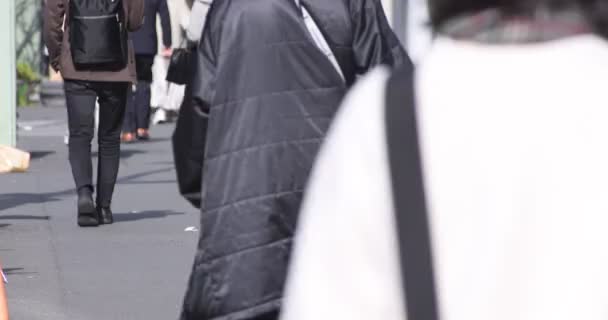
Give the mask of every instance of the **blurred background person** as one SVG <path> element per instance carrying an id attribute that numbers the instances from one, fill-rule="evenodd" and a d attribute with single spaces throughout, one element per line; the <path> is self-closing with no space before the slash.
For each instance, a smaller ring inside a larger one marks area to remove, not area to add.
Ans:
<path id="1" fill-rule="evenodd" d="M 163 47 L 160 54 L 167 57 L 171 55 L 172 38 L 171 19 L 167 4 L 167 0 L 145 0 L 145 14 L 144 25 L 137 31 L 130 34 L 132 40 L 134 45 L 137 74 L 137 84 L 133 86 L 132 95 L 129 101 L 123 125 L 122 142 L 134 142 L 136 139 L 145 140 L 149 140 L 150 111 L 151 113 L 151 83 L 153 79 L 152 69 L 155 57 L 158 51 L 157 14 L 160 18 L 160 22 L 162 26 Z"/>
<path id="2" fill-rule="evenodd" d="M 425 189 L 392 190 L 388 155 L 399 148 L 413 147 L 387 143 L 385 101 L 392 99 L 386 92 L 390 72 L 383 68 L 368 76 L 346 99 L 316 166 L 302 211 L 287 289 L 283 320 L 364 319 L 402 320 L 407 318 L 399 259 L 405 243 L 401 242 L 392 200 L 413 196 L 404 192 L 425 192 L 429 215 L 439 313 L 442 318 L 459 320 L 512 319 L 605 319 L 608 311 L 608 253 L 605 249 L 608 205 L 608 150 L 605 145 L 608 136 L 605 80 L 608 75 L 608 2 L 601 0 L 477 0 L 473 1 L 429 0 L 431 21 L 437 37 L 428 56 L 422 60 L 414 75 L 402 73 L 389 80 L 405 93 L 415 88 L 415 102 L 403 98 L 402 108 L 415 108 Z M 409 216 L 416 212 L 398 212 Z"/>
<path id="3" fill-rule="evenodd" d="M 175 150 L 177 155 L 195 151 L 204 162 L 204 169 L 192 172 L 191 176 L 202 176 L 202 194 L 201 237 L 181 316 L 182 320 L 218 320 L 277 319 L 291 247 L 291 242 L 304 188 L 319 146 L 343 96 L 359 75 L 380 64 L 411 67 L 411 62 L 389 26 L 379 0 L 354 0 L 331 2 L 324 0 L 291 1 L 279 0 L 257 1 L 214 1 L 208 15 L 205 29 L 197 54 L 197 68 L 192 90 L 197 109 L 209 114 L 206 147 L 194 150 L 185 143 Z M 193 127 L 189 136 L 205 134 L 200 127 Z"/>
<path id="4" fill-rule="evenodd" d="M 156 55 L 153 70 L 153 79 L 151 89 L 152 125 L 174 121 L 176 117 L 184 97 L 184 86 L 166 81 L 170 58 L 170 56 L 162 55 Z M 188 28 L 192 1 L 186 0 L 168 0 L 167 2 L 172 24 L 171 24 L 173 48 L 183 48 L 187 45 L 186 32 Z M 159 23 L 156 28 L 161 32 L 161 26 Z M 159 47 L 163 45 L 159 41 Z M 200 28 L 199 33 L 203 30 Z"/>
<path id="5" fill-rule="evenodd" d="M 203 158 L 205 154 L 200 150 L 204 150 L 205 146 L 208 120 L 206 112 L 197 107 L 192 98 L 192 79 L 196 70 L 197 60 L 196 50 L 204 29 L 207 14 L 213 0 L 193 0 L 191 12 L 186 33 L 187 42 L 186 46 L 191 67 L 188 68 L 188 80 L 185 86 L 184 98 L 180 108 L 175 131 L 172 137 L 176 172 L 178 177 L 178 186 L 181 194 L 196 207 L 200 208 Z"/>
<path id="6" fill-rule="evenodd" d="M 90 227 L 113 223 L 111 205 L 120 163 L 120 148 L 121 128 L 127 103 L 129 86 L 136 81 L 136 69 L 134 63 L 132 44 L 124 33 L 136 31 L 142 24 L 144 19 L 144 0 L 134 0 L 100 6 L 89 1 L 47 0 L 44 7 L 44 39 L 49 51 L 50 64 L 64 79 L 64 87 L 68 112 L 69 142 L 69 159 L 77 191 L 77 221 L 79 226 Z M 91 142 L 94 136 L 95 114 L 95 104 L 99 103 L 99 127 L 97 133 L 99 146 L 96 195 L 97 201 L 93 201 L 93 174 L 91 148 Z M 82 11 L 85 16 L 78 16 Z"/>

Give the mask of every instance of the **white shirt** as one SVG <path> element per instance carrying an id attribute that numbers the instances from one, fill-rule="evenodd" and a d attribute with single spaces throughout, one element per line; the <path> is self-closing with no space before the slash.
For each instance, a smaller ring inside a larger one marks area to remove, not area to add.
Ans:
<path id="1" fill-rule="evenodd" d="M 317 47 L 330 62 L 343 81 L 346 80 L 340 66 L 335 56 L 323 34 L 321 30 L 308 11 L 305 6 L 301 5 L 299 0 L 295 0 L 296 5 L 300 8 L 302 15 L 303 20 L 306 27 L 313 41 Z"/>
<path id="2" fill-rule="evenodd" d="M 605 85 L 608 74 L 608 44 L 596 36 L 580 36 L 538 45 L 488 46 L 439 38 L 417 71 L 416 82 L 418 117 L 426 187 L 432 231 L 441 316 L 445 320 L 604 320 L 608 318 L 608 102 Z M 388 71 L 378 70 L 363 80 L 347 98 L 336 120 L 315 168 L 301 215 L 286 295 L 283 320 L 365 319 L 404 320 L 405 316 L 389 174 L 384 122 L 384 92 Z"/>
<path id="3" fill-rule="evenodd" d="M 189 24 L 186 33 L 188 40 L 195 42 L 197 42 L 201 39 L 208 12 L 212 3 L 212 0 L 195 0 L 192 7 L 191 12 L 189 19 Z"/>

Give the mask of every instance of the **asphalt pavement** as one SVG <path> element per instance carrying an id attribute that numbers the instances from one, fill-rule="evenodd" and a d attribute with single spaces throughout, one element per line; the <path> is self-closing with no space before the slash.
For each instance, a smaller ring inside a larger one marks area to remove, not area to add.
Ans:
<path id="1" fill-rule="evenodd" d="M 174 127 L 170 124 L 155 126 L 151 132 L 152 138 L 149 142 L 123 145 L 121 155 L 121 167 L 112 207 L 115 214 L 115 224 L 96 228 L 79 228 L 76 223 L 75 194 L 63 137 L 67 129 L 65 108 L 28 107 L 19 109 L 19 134 L 18 147 L 32 153 L 31 169 L 26 173 L 0 175 L 0 260 L 10 282 L 7 287 L 11 320 L 169 320 L 178 317 L 198 238 L 199 213 L 180 197 L 177 191 L 172 158 L 170 137 Z M 97 149 L 95 140 L 93 150 Z"/>

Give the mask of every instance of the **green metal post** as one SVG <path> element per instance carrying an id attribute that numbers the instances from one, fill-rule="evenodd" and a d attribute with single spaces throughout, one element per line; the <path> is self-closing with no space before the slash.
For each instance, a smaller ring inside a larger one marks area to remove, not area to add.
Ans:
<path id="1" fill-rule="evenodd" d="M 15 0 L 0 0 L 0 98 L 0 144 L 14 146 L 16 145 L 16 74 L 15 51 Z"/>

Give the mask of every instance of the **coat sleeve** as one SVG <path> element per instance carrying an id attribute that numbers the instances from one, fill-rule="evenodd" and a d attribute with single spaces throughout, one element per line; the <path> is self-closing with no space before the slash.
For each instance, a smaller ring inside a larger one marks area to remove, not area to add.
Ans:
<path id="1" fill-rule="evenodd" d="M 144 20 L 144 0 L 129 0 L 127 1 L 123 1 L 125 8 L 127 19 L 126 25 L 129 32 L 133 32 L 138 30 L 143 24 Z"/>
<path id="2" fill-rule="evenodd" d="M 159 12 L 163 38 L 163 44 L 165 48 L 170 48 L 172 45 L 172 37 L 171 20 L 169 11 L 167 3 L 167 0 L 161 0 L 159 3 L 158 13 Z"/>
<path id="3" fill-rule="evenodd" d="M 63 27 L 65 14 L 66 10 L 64 0 L 46 0 L 45 2 L 43 22 L 44 20 L 43 34 L 44 40 L 49 52 L 50 63 L 55 71 L 59 71 L 60 67 L 60 60 L 63 37 Z"/>
<path id="4" fill-rule="evenodd" d="M 389 25 L 382 4 L 380 0 L 351 0 L 350 7 L 354 33 L 353 42 L 353 47 L 357 71 L 358 74 L 363 74 L 378 65 L 385 65 L 397 68 L 408 66 L 412 67 L 412 62 Z"/>

